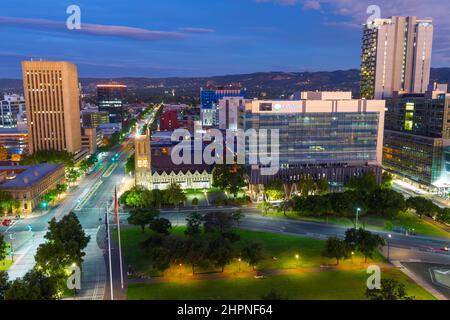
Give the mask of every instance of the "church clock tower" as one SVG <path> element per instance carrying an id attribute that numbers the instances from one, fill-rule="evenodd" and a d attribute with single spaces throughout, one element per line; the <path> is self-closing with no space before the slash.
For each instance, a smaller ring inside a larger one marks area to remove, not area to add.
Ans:
<path id="1" fill-rule="evenodd" d="M 137 131 L 135 139 L 135 185 L 143 186 L 149 189 L 152 189 L 152 183 L 151 160 L 151 141 L 149 128 L 147 127 L 145 135 L 140 135 Z"/>

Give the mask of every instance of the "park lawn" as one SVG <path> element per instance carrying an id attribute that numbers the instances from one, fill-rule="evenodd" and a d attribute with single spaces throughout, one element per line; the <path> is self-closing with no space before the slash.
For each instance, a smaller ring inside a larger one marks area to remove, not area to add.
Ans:
<path id="1" fill-rule="evenodd" d="M 256 266 L 258 270 L 281 269 L 286 269 L 316 267 L 326 264 L 335 264 L 335 259 L 329 259 L 321 256 L 326 241 L 321 240 L 316 240 L 298 236 L 284 235 L 272 233 L 243 230 L 236 230 L 241 237 L 240 247 L 251 241 L 261 243 L 263 247 L 265 258 Z M 141 252 L 140 243 L 145 240 L 151 235 L 151 231 L 147 229 L 143 234 L 140 228 L 128 228 L 122 230 L 122 246 L 126 263 L 134 268 L 137 272 L 153 276 L 160 276 L 161 273 L 152 269 L 150 258 Z M 239 271 L 251 271 L 253 268 L 246 263 L 235 260 L 224 268 L 226 273 L 236 273 Z M 351 266 L 355 267 L 362 264 L 364 260 L 361 255 L 355 254 L 352 259 L 341 261 L 341 266 Z M 188 275 L 192 272 L 190 268 L 180 268 L 173 267 L 165 272 L 165 276 L 184 274 Z M 179 236 L 184 236 L 184 227 L 177 227 L 173 229 L 172 234 Z M 385 259 L 378 253 L 376 253 L 373 260 L 369 258 L 368 262 L 381 262 Z M 220 270 L 213 268 L 209 268 L 205 270 L 198 269 L 196 272 L 216 272 Z M 113 238 L 117 238 L 116 232 Z M 295 259 L 298 254 L 299 260 Z"/>
<path id="2" fill-rule="evenodd" d="M 122 250 L 126 263 L 134 268 L 138 272 L 140 272 L 151 275 L 155 275 L 150 265 L 150 261 L 142 252 L 140 247 L 140 243 L 148 239 L 148 237 L 153 233 L 146 227 L 144 234 L 140 228 L 132 228 L 126 228 L 121 230 L 121 234 Z M 113 239 L 117 242 L 117 230 L 113 230 Z"/>
<path id="3" fill-rule="evenodd" d="M 373 230 L 386 231 L 390 231 L 387 225 L 393 225 L 407 229 L 414 229 L 416 234 L 426 236 L 449 237 L 450 233 L 427 221 L 410 212 L 402 212 L 397 217 L 392 220 L 371 215 L 361 216 L 360 221 L 365 227 Z M 304 220 L 306 221 L 335 224 L 351 228 L 354 226 L 354 220 L 346 217 L 328 217 L 328 221 L 326 217 L 318 217 L 299 215 L 294 212 L 287 212 L 285 216 L 282 212 L 271 212 L 267 213 L 271 216 L 283 218 Z"/>
<path id="4" fill-rule="evenodd" d="M 398 217 L 394 219 L 394 225 L 399 225 L 407 229 L 414 229 L 416 234 L 421 235 L 431 236 L 446 237 L 450 237 L 450 233 L 427 221 L 423 219 L 421 219 L 416 215 L 412 213 L 406 212 L 405 213 L 401 213 Z"/>
<path id="5" fill-rule="evenodd" d="M 296 220 L 301 220 L 315 222 L 334 224 L 340 225 L 348 227 L 353 227 L 355 222 L 350 219 L 345 217 L 328 217 L 328 219 L 325 217 L 318 217 L 306 215 L 299 215 L 298 213 L 291 211 L 287 211 L 285 215 L 283 212 L 273 211 L 269 211 L 267 215 L 274 217 L 291 219 Z"/>
<path id="6" fill-rule="evenodd" d="M 7 271 L 12 265 L 13 264 L 10 259 L 5 259 L 7 260 L 0 261 L 0 271 Z"/>
<path id="7" fill-rule="evenodd" d="M 317 240 L 299 236 L 277 234 L 273 233 L 242 230 L 237 230 L 243 243 L 251 241 L 262 243 L 266 257 L 257 267 L 260 269 L 287 269 L 299 267 L 318 267 L 325 264 L 335 264 L 336 260 L 323 257 L 320 253 L 324 250 L 325 244 L 325 240 Z M 364 258 L 360 254 L 355 254 L 352 259 L 341 261 L 340 265 L 357 265 L 364 262 Z M 368 262 L 382 262 L 384 260 L 381 254 L 376 253 L 373 259 L 369 259 Z M 300 256 L 297 261 L 296 255 Z M 273 259 L 274 256 L 277 260 Z"/>
<path id="8" fill-rule="evenodd" d="M 328 271 L 326 272 L 309 272 L 290 275 L 269 276 L 265 279 L 245 278 L 233 278 L 213 280 L 190 280 L 186 278 L 182 280 L 150 284 L 129 284 L 128 289 L 128 300 L 244 300 L 259 300 L 273 289 L 291 300 L 365 300 L 366 281 L 368 276 L 365 271 Z M 384 276 L 398 280 L 405 284 L 408 294 L 419 300 L 433 300 L 435 298 L 396 269 L 391 269 L 382 274 Z"/>

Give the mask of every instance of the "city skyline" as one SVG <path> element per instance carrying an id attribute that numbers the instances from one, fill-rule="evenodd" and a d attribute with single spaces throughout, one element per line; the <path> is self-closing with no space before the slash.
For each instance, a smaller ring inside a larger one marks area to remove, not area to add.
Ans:
<path id="1" fill-rule="evenodd" d="M 78 65 L 81 77 L 135 77 L 206 76 L 247 73 L 262 71 L 318 71 L 360 68 L 362 26 L 370 15 L 365 12 L 371 3 L 367 1 L 305 1 L 287 0 L 273 1 L 265 0 L 223 1 L 211 3 L 202 0 L 188 6 L 179 0 L 167 2 L 154 1 L 150 4 L 142 1 L 134 1 L 126 5 L 102 1 L 63 1 L 57 4 L 48 0 L 36 4 L 26 0 L 22 0 L 20 4 L 4 5 L 0 18 L 1 36 L 8 45 L 0 51 L 0 78 L 20 78 L 20 61 L 34 59 L 58 60 L 69 61 Z M 383 18 L 393 15 L 415 15 L 424 18 L 432 18 L 435 26 L 435 48 L 432 59 L 432 67 L 443 67 L 449 65 L 447 30 L 450 26 L 443 15 L 449 5 L 430 0 L 426 5 L 419 1 L 410 1 L 404 6 L 401 1 L 394 1 L 395 5 L 383 0 L 378 2 Z M 81 8 L 82 30 L 67 30 L 65 24 L 68 15 L 65 10 L 73 3 Z"/>

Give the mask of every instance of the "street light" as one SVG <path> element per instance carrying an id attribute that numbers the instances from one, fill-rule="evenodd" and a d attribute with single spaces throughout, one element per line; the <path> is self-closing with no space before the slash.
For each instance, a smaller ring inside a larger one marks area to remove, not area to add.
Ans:
<path id="1" fill-rule="evenodd" d="M 300 257 L 298 253 L 297 255 L 296 253 L 295 258 L 297 261 L 297 267 L 299 267 L 299 261 Z"/>
<path id="2" fill-rule="evenodd" d="M 387 241 L 388 249 L 388 261 L 390 261 L 390 240 L 392 237 L 391 233 L 390 235 L 389 233 Z"/>
<path id="3" fill-rule="evenodd" d="M 361 210 L 361 208 L 357 208 L 356 212 L 355 227 L 357 230 L 358 226 L 358 220 L 359 214 Z"/>
<path id="4" fill-rule="evenodd" d="M 241 258 L 238 258 L 239 266 L 239 274 L 241 271 Z"/>

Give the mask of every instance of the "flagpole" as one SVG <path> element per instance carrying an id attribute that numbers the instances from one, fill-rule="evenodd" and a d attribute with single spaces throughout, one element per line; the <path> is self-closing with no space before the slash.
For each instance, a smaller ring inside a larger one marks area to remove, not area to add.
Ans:
<path id="1" fill-rule="evenodd" d="M 123 270 L 122 254 L 121 243 L 120 221 L 120 220 L 119 216 L 117 219 L 118 233 L 119 251 L 120 268 L 121 284 L 121 288 L 124 289 Z M 118 206 L 117 191 L 115 188 L 115 202 L 117 213 L 117 217 L 118 215 L 118 211 L 119 207 Z"/>
<path id="2" fill-rule="evenodd" d="M 110 233 L 109 224 L 109 220 L 108 203 L 106 206 L 106 221 L 107 233 L 108 243 L 108 247 L 109 255 L 108 253 L 109 259 L 109 265 L 110 281 L 111 299 L 112 300 L 114 300 L 113 288 L 112 269 L 111 249 Z"/>

